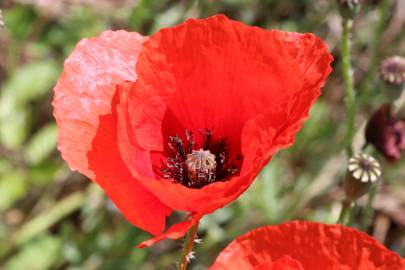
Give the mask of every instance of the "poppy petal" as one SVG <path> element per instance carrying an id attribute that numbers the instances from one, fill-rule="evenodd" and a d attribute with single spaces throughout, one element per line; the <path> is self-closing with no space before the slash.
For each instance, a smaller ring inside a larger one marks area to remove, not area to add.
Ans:
<path id="1" fill-rule="evenodd" d="M 261 170 L 271 158 L 275 151 L 282 147 L 292 144 L 295 134 L 302 125 L 304 118 L 297 122 L 289 123 L 287 115 L 285 113 L 285 106 L 280 106 L 277 108 L 273 108 L 266 116 L 273 121 L 266 126 L 267 130 L 260 133 L 255 137 L 253 133 L 249 138 L 249 146 L 246 151 L 241 175 L 234 177 L 227 181 L 223 181 L 215 182 L 200 189 L 190 189 L 180 184 L 162 179 L 155 180 L 141 177 L 137 178 L 141 183 L 164 203 L 168 205 L 173 209 L 192 212 L 197 212 L 210 213 L 234 200 L 244 192 L 250 185 Z M 267 141 L 270 145 L 268 149 L 264 149 Z M 297 102 L 305 99 L 297 98 Z"/>
<path id="2" fill-rule="evenodd" d="M 107 31 L 95 38 L 81 40 L 65 62 L 63 72 L 54 89 L 54 98 L 53 103 L 54 113 L 58 126 L 58 149 L 72 170 L 77 170 L 93 179 L 95 174 L 88 169 L 87 152 L 89 151 L 99 123 L 99 116 L 110 112 L 111 99 L 115 91 L 115 85 L 125 80 L 136 80 L 135 65 L 143 43 L 146 38 L 136 33 L 121 31 Z"/>
<path id="3" fill-rule="evenodd" d="M 276 30 L 268 31 L 256 27 L 252 27 L 227 19 L 223 14 L 200 20 L 191 19 L 179 26 L 162 30 L 150 37 L 145 43 L 137 65 L 138 80 L 135 85 L 135 89 L 129 97 L 131 106 L 138 109 L 130 108 L 132 123 L 135 128 L 135 134 L 139 139 L 139 144 L 150 150 L 163 151 L 165 136 L 182 135 L 186 128 L 196 134 L 206 128 L 213 128 L 217 134 L 230 139 L 232 145 L 238 148 L 240 144 L 240 135 L 246 121 L 263 112 L 279 101 L 301 89 L 303 73 L 300 67 L 287 48 L 291 42 L 284 42 Z M 148 125 L 142 124 L 151 116 L 159 120 Z M 152 106 L 151 102 L 160 102 L 161 106 Z M 311 38 L 307 35 L 300 35 L 301 38 Z M 152 137 L 154 142 L 150 143 Z"/>
<path id="4" fill-rule="evenodd" d="M 288 256 L 282 256 L 281 258 L 277 259 L 273 262 L 270 262 L 261 264 L 254 268 L 256 270 L 304 270 L 304 269 L 300 263 L 296 260 L 295 260 Z"/>
<path id="5" fill-rule="evenodd" d="M 198 222 L 202 216 L 197 214 L 191 214 L 187 216 L 185 220 L 170 227 L 166 232 L 155 237 L 145 241 L 136 246 L 138 247 L 136 248 L 142 248 L 151 246 L 158 242 L 167 238 L 174 239 L 178 239 L 184 236 L 189 229 Z"/>
<path id="6" fill-rule="evenodd" d="M 130 101 L 127 97 L 136 90 L 133 88 L 134 82 L 125 82 L 117 86 L 120 98 L 120 102 L 117 107 L 118 115 L 118 143 L 121 154 L 132 166 L 131 168 L 132 172 L 135 177 L 147 177 L 151 181 L 153 181 L 155 177 L 152 166 L 151 158 L 149 152 L 140 146 L 138 142 L 138 137 L 135 136 L 133 127 L 131 125 L 131 118 L 133 115 L 128 108 L 132 108 L 136 110 L 141 108 L 141 106 L 131 106 Z M 150 116 L 144 119 L 146 120 L 141 124 L 147 126 L 154 122 L 154 116 Z M 151 140 L 151 135 L 143 134 Z"/>
<path id="7" fill-rule="evenodd" d="M 397 254 L 389 250 L 368 235 L 355 229 L 338 225 L 328 225 L 314 222 L 300 221 L 295 221 L 275 226 L 268 226 L 256 229 L 236 239 L 220 253 L 210 270 L 237 270 L 262 269 L 263 265 L 274 263 L 278 264 L 285 263 L 290 266 L 294 262 L 298 262 L 299 266 L 295 263 L 296 268 L 274 268 L 278 269 L 305 269 L 312 270 L 337 269 L 398 270 L 405 270 L 405 260 L 401 259 Z"/>
<path id="8" fill-rule="evenodd" d="M 152 234 L 156 235 L 162 233 L 165 227 L 165 217 L 171 214 L 171 210 L 152 194 L 141 185 L 133 176 L 122 159 L 118 148 L 117 135 L 117 114 L 115 108 L 118 101 L 118 95 L 114 96 L 112 104 L 112 113 L 100 116 L 98 129 L 92 144 L 92 149 L 88 154 L 89 169 L 94 172 L 95 176 L 94 180 L 101 186 L 108 196 L 121 211 L 128 221 L 134 225 Z"/>
<path id="9" fill-rule="evenodd" d="M 191 130 L 195 135 L 200 130 L 213 127 L 215 133 L 230 138 L 231 148 L 242 152 L 244 159 L 240 175 L 227 181 L 212 183 L 200 189 L 190 189 L 180 184 L 161 179 L 151 180 L 149 175 L 137 178 L 148 190 L 173 209 L 208 213 L 229 203 L 246 190 L 264 165 L 270 160 L 275 151 L 292 143 L 295 135 L 307 117 L 309 109 L 320 93 L 320 89 L 331 71 L 330 64 L 332 58 L 323 42 L 312 34 L 287 33 L 275 30 L 268 31 L 230 20 L 221 14 L 202 20 L 191 19 L 176 27 L 161 30 L 146 41 L 137 63 L 138 78 L 125 98 L 128 107 L 121 109 L 127 113 L 126 119 L 132 133 L 130 138 L 120 140 L 121 145 L 120 149 L 138 148 L 149 152 L 152 164 L 154 152 L 163 153 L 166 139 L 170 136 L 184 134 L 186 129 Z M 129 152 L 125 154 L 123 149 L 122 154 L 123 158 L 133 174 L 142 176 L 140 166 Z"/>

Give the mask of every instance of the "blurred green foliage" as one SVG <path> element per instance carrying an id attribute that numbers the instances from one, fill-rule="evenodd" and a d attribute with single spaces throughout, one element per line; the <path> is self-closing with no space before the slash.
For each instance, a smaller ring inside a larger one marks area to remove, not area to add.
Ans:
<path id="1" fill-rule="evenodd" d="M 135 1 L 90 1 L 17 1 L 5 0 L 1 3 L 6 27 L 0 33 L 0 270 L 87 269 L 173 269 L 180 249 L 179 241 L 164 241 L 149 249 L 136 250 L 134 246 L 149 236 L 128 224 L 100 189 L 82 176 L 69 170 L 56 150 L 57 129 L 51 112 L 52 89 L 62 69 L 64 60 L 81 38 L 96 36 L 105 29 L 124 29 L 148 35 L 163 27 L 174 25 L 190 17 L 204 17 L 217 13 L 223 13 L 234 19 L 265 28 L 276 28 L 290 31 L 313 32 L 325 39 L 335 57 L 334 68 L 340 64 L 338 47 L 340 30 L 338 13 L 334 1 L 287 0 L 283 1 L 270 0 L 176 1 L 172 0 L 154 1 L 143 0 Z M 324 95 L 315 105 L 308 120 L 292 148 L 280 152 L 262 172 L 248 191 L 232 204 L 203 218 L 199 233 L 204 242 L 196 248 L 198 260 L 192 264 L 192 269 L 206 269 L 221 249 L 235 237 L 260 225 L 277 223 L 291 219 L 310 219 L 333 223 L 337 218 L 342 196 L 339 183 L 345 168 L 345 159 L 342 155 L 344 131 L 344 118 L 343 93 L 339 73 L 334 71 L 324 90 Z M 378 80 L 377 75 L 367 76 L 368 69 L 376 70 L 377 60 L 370 61 L 370 57 L 385 56 L 405 53 L 403 32 L 396 30 L 391 25 L 405 15 L 396 12 L 400 1 L 389 1 L 386 13 L 380 14 L 378 3 L 365 6 L 356 23 L 354 41 L 354 52 L 356 85 L 367 83 L 367 94 L 359 108 L 359 124 L 367 118 L 373 108 L 397 95 L 395 90 Z M 390 196 L 399 196 L 403 211 L 405 207 L 405 172 L 401 162 L 395 165 L 386 164 L 384 191 Z M 391 225 L 384 240 L 387 246 L 405 255 L 404 224 L 391 214 L 380 209 L 375 215 L 388 216 Z M 374 232 L 374 224 L 367 229 L 370 234 Z M 178 213 L 172 221 L 179 220 L 182 215 Z M 377 21 L 383 15 L 384 23 Z"/>

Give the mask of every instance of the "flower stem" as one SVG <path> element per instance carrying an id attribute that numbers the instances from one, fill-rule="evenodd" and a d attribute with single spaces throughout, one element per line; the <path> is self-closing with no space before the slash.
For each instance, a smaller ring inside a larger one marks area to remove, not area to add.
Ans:
<path id="1" fill-rule="evenodd" d="M 342 74 L 345 91 L 345 101 L 347 113 L 347 126 L 345 142 L 346 150 L 348 157 L 352 156 L 353 152 L 352 145 L 352 140 L 354 135 L 355 129 L 355 115 L 356 111 L 355 104 L 355 98 L 353 82 L 353 72 L 351 64 L 351 33 L 353 24 L 353 20 L 349 18 L 342 16 L 342 35 L 341 42 L 342 66 Z"/>
<path id="2" fill-rule="evenodd" d="M 349 200 L 344 200 L 342 203 L 342 208 L 338 219 L 337 224 L 345 225 L 346 223 L 346 218 L 349 211 L 352 205 L 352 202 L 348 201 Z"/>
<path id="3" fill-rule="evenodd" d="M 368 194 L 368 198 L 366 206 L 364 210 L 364 211 L 361 222 L 361 228 L 362 230 L 366 230 L 368 226 L 369 226 L 372 219 L 373 209 L 373 204 L 377 191 L 377 185 L 373 185 L 370 190 Z"/>
<path id="4" fill-rule="evenodd" d="M 402 108 L 404 106 L 405 102 L 405 84 L 404 82 L 403 87 L 401 94 L 393 103 L 393 113 L 397 114 Z"/>
<path id="5" fill-rule="evenodd" d="M 192 251 L 195 241 L 195 239 L 197 235 L 197 233 L 199 222 L 197 221 L 191 228 L 187 234 L 184 245 L 182 253 L 181 262 L 180 260 L 179 270 L 187 270 L 188 265 L 190 257 L 189 256 Z"/>
<path id="6" fill-rule="evenodd" d="M 370 44 L 370 63 L 367 69 L 367 72 L 364 78 L 360 88 L 361 98 L 360 98 L 362 105 L 366 102 L 369 97 L 370 92 L 370 88 L 372 88 L 373 79 L 377 71 L 380 58 L 380 41 L 385 29 L 387 22 L 387 18 L 390 8 L 392 5 L 392 0 L 383 0 L 379 2 L 377 11 L 378 15 L 378 20 L 374 29 L 373 35 Z"/>

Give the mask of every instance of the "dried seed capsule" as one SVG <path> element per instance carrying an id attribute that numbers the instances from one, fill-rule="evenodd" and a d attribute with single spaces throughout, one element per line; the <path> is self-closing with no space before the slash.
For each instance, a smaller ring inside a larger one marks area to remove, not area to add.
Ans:
<path id="1" fill-rule="evenodd" d="M 378 180 L 381 176 L 382 172 L 381 167 L 379 163 L 376 159 L 369 155 L 362 153 L 356 155 L 349 159 L 348 169 L 346 175 L 344 183 L 344 189 L 346 197 L 349 201 L 353 201 L 359 198 L 369 191 L 370 186 Z"/>
<path id="2" fill-rule="evenodd" d="M 215 177 L 216 166 L 215 155 L 208 150 L 199 149 L 201 150 L 193 150 L 191 154 L 188 154 L 185 163 L 187 167 L 188 175 L 190 181 L 193 186 L 202 186 L 213 181 Z"/>

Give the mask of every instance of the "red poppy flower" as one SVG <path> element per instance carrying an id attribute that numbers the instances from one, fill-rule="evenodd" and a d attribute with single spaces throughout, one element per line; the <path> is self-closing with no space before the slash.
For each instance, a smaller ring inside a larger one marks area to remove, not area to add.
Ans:
<path id="1" fill-rule="evenodd" d="M 140 246 L 150 245 L 164 238 L 179 238 L 204 215 L 224 206 L 235 199 L 248 188 L 256 176 L 277 150 L 292 144 L 295 135 L 307 117 L 309 109 L 320 93 L 320 89 L 331 71 L 330 64 L 332 57 L 323 41 L 311 34 L 290 33 L 274 30 L 268 31 L 230 20 L 221 14 L 205 19 L 191 19 L 178 26 L 161 30 L 147 39 L 136 33 L 106 31 L 98 38 L 82 40 L 65 62 L 64 71 L 55 88 L 54 113 L 59 129 L 58 148 L 72 169 L 80 171 L 99 184 L 131 223 L 155 235 L 153 239 Z M 191 212 L 185 221 L 172 227 L 164 235 L 165 220 L 172 210 Z"/>
<path id="2" fill-rule="evenodd" d="M 355 229 L 338 225 L 328 225 L 314 222 L 300 221 L 294 221 L 279 225 L 262 227 L 249 232 L 235 240 L 222 251 L 209 270 L 248 270 L 252 269 L 259 270 L 350 270 L 405 270 L 405 260 L 401 259 L 397 254 L 389 250 L 377 241 L 366 234 Z"/>

